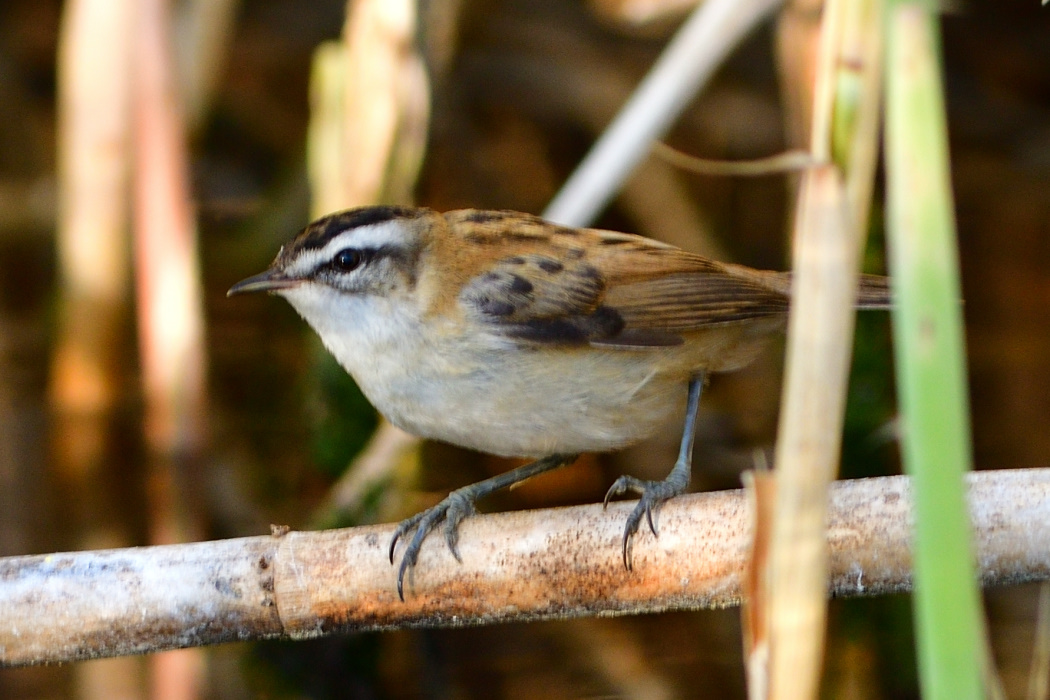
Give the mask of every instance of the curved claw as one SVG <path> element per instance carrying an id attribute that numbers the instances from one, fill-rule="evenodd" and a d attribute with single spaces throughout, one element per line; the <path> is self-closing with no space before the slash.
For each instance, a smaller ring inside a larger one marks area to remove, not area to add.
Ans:
<path id="1" fill-rule="evenodd" d="M 445 537 L 446 543 L 454 558 L 462 564 L 462 560 L 458 550 L 458 527 L 462 520 L 475 512 L 472 500 L 467 494 L 454 492 L 435 506 L 403 521 L 397 528 L 391 540 L 388 557 L 393 565 L 396 544 L 405 534 L 414 529 L 414 534 L 406 547 L 400 564 L 398 568 L 397 587 L 399 598 L 404 601 L 403 587 L 405 575 L 416 563 L 424 540 L 441 522 L 445 520 Z"/>
<path id="2" fill-rule="evenodd" d="M 476 512 L 473 501 L 466 495 L 460 492 L 452 492 L 446 500 L 447 506 L 445 517 L 445 537 L 447 546 L 457 562 L 462 563 L 461 557 L 458 551 L 459 525 L 463 520 Z"/>
<path id="3" fill-rule="evenodd" d="M 683 485 L 669 479 L 664 481 L 645 481 L 626 475 L 618 478 L 607 492 L 604 503 L 606 507 L 610 498 L 630 490 L 638 493 L 642 496 L 626 520 L 622 542 L 622 552 L 625 568 L 629 571 L 633 570 L 631 554 L 634 536 L 638 533 L 643 514 L 654 536 L 660 536 L 653 512 L 663 503 L 685 490 Z"/>
<path id="4" fill-rule="evenodd" d="M 424 511 L 401 522 L 395 531 L 390 542 L 388 555 L 390 563 L 393 564 L 396 545 L 399 540 L 423 518 L 427 511 Z"/>
<path id="5" fill-rule="evenodd" d="M 408 564 L 407 558 L 403 558 L 398 570 L 396 582 L 396 587 L 399 598 L 403 603 L 405 600 L 403 590 L 403 583 L 404 577 Z"/>
<path id="6" fill-rule="evenodd" d="M 622 541 L 622 553 L 624 565 L 627 571 L 633 570 L 631 553 L 633 542 L 633 538 L 637 531 L 640 518 L 639 508 L 641 507 L 641 503 L 639 503 L 628 518 L 624 530 Z"/>
<path id="7" fill-rule="evenodd" d="M 414 527 L 415 533 L 405 549 L 402 561 L 398 569 L 397 586 L 399 597 L 404 600 L 403 583 L 406 573 L 415 565 L 423 542 L 427 535 L 434 530 L 441 521 L 445 521 L 445 538 L 447 546 L 456 560 L 462 562 L 458 549 L 458 527 L 462 520 L 475 512 L 474 501 L 500 489 L 512 486 L 534 476 L 557 468 L 572 462 L 577 455 L 555 454 L 452 492 L 448 497 L 435 506 L 402 522 L 397 528 L 390 542 L 389 557 L 393 565 L 397 542 Z"/>
<path id="8" fill-rule="evenodd" d="M 451 512 L 446 515 L 445 536 L 446 544 L 449 550 L 458 563 L 462 564 L 462 559 L 458 551 L 458 520 L 451 518 Z"/>
<path id="9" fill-rule="evenodd" d="M 643 497 L 643 501 L 646 503 L 646 507 L 645 511 L 647 520 L 651 531 L 654 536 L 659 536 L 656 525 L 654 524 L 652 503 L 650 499 Z"/>
<path id="10" fill-rule="evenodd" d="M 620 495 L 630 490 L 641 490 L 643 487 L 641 482 L 629 476 L 623 475 L 618 478 L 607 491 L 603 503 L 603 509 L 607 508 L 608 504 L 613 497 Z"/>
<path id="11" fill-rule="evenodd" d="M 625 524 L 622 542 L 622 552 L 625 569 L 629 571 L 633 570 L 631 554 L 634 537 L 637 533 L 644 513 L 654 535 L 658 537 L 658 533 L 654 527 L 653 513 L 653 504 L 657 505 L 661 502 L 650 496 L 650 492 L 643 492 L 642 497 L 630 514 Z"/>
<path id="12" fill-rule="evenodd" d="M 399 598 L 403 603 L 405 601 L 403 589 L 403 583 L 406 572 L 410 566 L 414 564 L 414 562 L 410 563 L 409 559 L 407 556 L 403 558 L 398 570 L 397 581 L 397 590 Z"/>

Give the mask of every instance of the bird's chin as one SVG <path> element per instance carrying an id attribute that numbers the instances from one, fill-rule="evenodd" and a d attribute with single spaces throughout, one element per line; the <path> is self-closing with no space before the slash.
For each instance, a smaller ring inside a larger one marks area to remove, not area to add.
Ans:
<path id="1" fill-rule="evenodd" d="M 273 291 L 287 301 L 312 328 L 326 340 L 330 334 L 337 335 L 354 326 L 353 318 L 355 309 L 352 298 L 348 298 L 335 292 L 326 286 L 305 283 Z"/>
<path id="2" fill-rule="evenodd" d="M 313 317 L 324 312 L 327 306 L 324 302 L 323 295 L 314 290 L 307 290 L 304 285 L 296 285 L 273 290 L 272 293 L 282 297 L 302 316 L 308 321 Z"/>

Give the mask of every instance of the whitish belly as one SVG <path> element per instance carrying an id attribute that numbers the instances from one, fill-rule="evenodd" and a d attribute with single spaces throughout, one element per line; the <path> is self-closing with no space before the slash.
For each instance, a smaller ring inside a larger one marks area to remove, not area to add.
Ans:
<path id="1" fill-rule="evenodd" d="M 642 353 L 588 350 L 559 352 L 493 351 L 458 366 L 437 358 L 400 368 L 400 376 L 377 382 L 368 377 L 357 377 L 365 393 L 391 422 L 416 435 L 499 455 L 528 457 L 616 449 L 649 436 L 673 414 L 680 414 L 684 407 L 686 380 L 657 373 Z"/>

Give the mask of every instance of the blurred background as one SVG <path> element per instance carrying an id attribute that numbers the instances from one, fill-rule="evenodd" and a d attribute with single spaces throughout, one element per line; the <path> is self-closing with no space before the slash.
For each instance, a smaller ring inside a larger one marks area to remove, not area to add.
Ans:
<path id="1" fill-rule="evenodd" d="M 442 445 L 416 445 L 389 430 L 365 478 L 346 474 L 380 423 L 373 410 L 286 303 L 269 297 L 226 299 L 229 285 L 260 270 L 313 214 L 370 201 L 412 202 L 440 210 L 469 207 L 542 211 L 696 3 L 682 0 L 427 0 L 418 2 L 243 0 L 119 3 L 0 1 L 0 556 L 266 534 L 272 522 L 298 528 L 394 521 L 440 499 L 450 490 L 513 465 Z M 738 610 L 477 628 L 354 635 L 307 642 L 247 644 L 45 668 L 0 671 L 0 698 L 405 698 L 532 697 L 737 698 L 745 695 Z M 985 469 L 1048 466 L 1050 397 L 1050 12 L 1034 0 L 952 3 L 942 24 L 967 330 L 976 467 Z M 760 26 L 738 47 L 675 125 L 666 142 L 687 153 L 720 159 L 756 159 L 804 142 L 804 76 L 820 5 L 800 0 Z M 691 174 L 650 156 L 597 222 L 754 267 L 787 268 L 793 176 L 730 178 Z M 905 596 L 832 603 L 824 694 L 837 698 L 917 698 L 909 605 Z M 694 489 L 732 488 L 773 446 L 783 349 L 775 344 L 753 367 L 714 380 L 701 408 Z M 889 318 L 871 312 L 859 318 L 842 466 L 845 477 L 897 473 Z M 596 502 L 621 472 L 662 477 L 675 459 L 679 426 L 624 454 L 590 457 L 481 505 L 495 510 Z M 1038 591 L 1020 587 L 987 592 L 993 650 L 1008 697 L 1025 697 Z M 865 268 L 884 273 L 880 205 L 875 205 Z M 343 91 L 330 88 L 336 65 L 350 65 Z M 332 126 L 332 111 L 355 126 L 347 134 Z M 375 123 L 386 105 L 397 117 Z"/>

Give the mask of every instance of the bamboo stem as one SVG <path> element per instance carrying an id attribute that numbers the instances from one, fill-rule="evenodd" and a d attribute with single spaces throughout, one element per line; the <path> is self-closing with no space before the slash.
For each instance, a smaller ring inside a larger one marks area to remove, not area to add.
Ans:
<path id="1" fill-rule="evenodd" d="M 52 663 L 225 642 L 280 637 L 299 639 L 353 631 L 428 626 L 449 627 L 545 619 L 723 607 L 739 604 L 750 540 L 751 512 L 743 491 L 682 496 L 662 507 L 660 538 L 641 533 L 635 548 L 633 573 L 623 570 L 618 543 L 631 502 L 598 505 L 478 516 L 463 522 L 458 564 L 439 537 L 427 542 L 403 603 L 398 600 L 387 548 L 394 525 L 283 534 L 213 542 L 0 559 L 0 667 Z M 829 493 L 827 538 L 830 550 L 826 592 L 833 596 L 872 595 L 908 591 L 911 586 L 911 488 L 906 476 L 836 482 Z M 969 474 L 969 493 L 980 580 L 990 586 L 1050 579 L 1050 469 Z"/>

